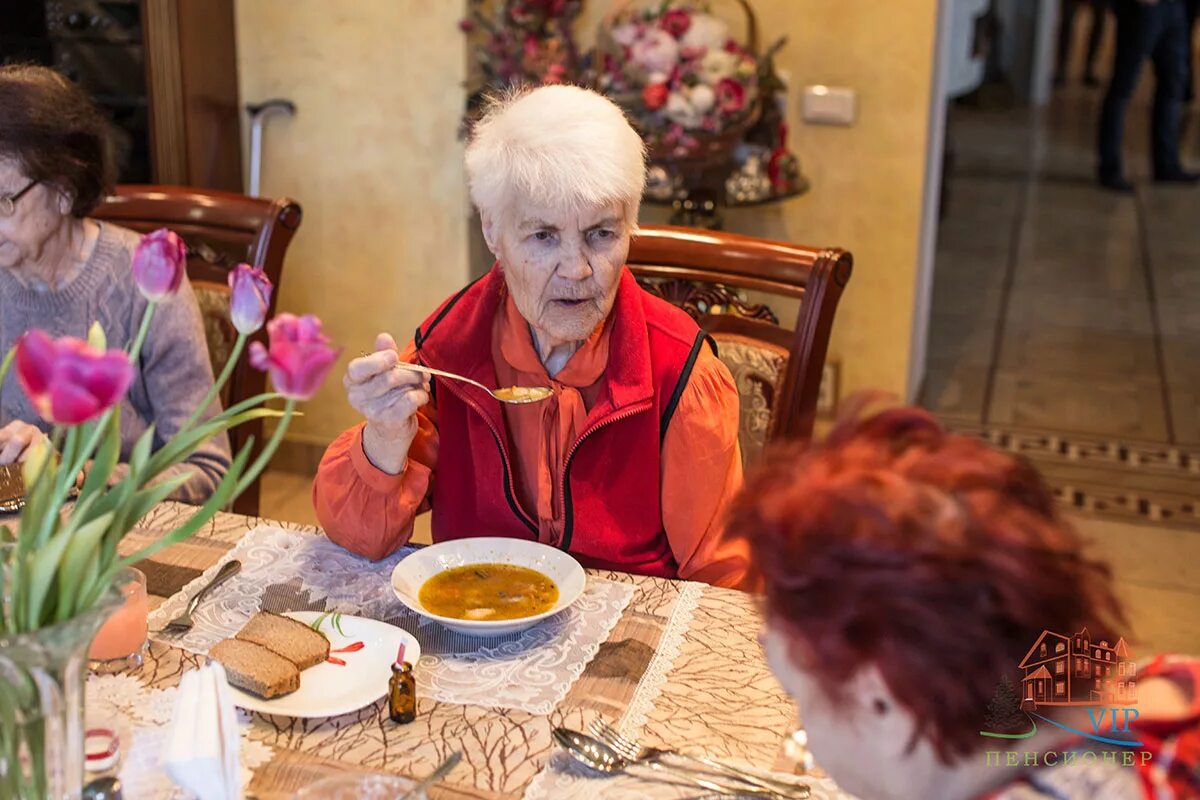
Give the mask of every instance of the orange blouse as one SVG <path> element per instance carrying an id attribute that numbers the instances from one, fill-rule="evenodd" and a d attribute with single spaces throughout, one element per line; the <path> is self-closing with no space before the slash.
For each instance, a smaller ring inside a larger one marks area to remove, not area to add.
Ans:
<path id="1" fill-rule="evenodd" d="M 745 540 L 724 538 L 720 524 L 726 504 L 742 484 L 742 465 L 738 439 L 739 400 L 731 374 L 708 348 L 702 348 L 663 441 L 661 469 L 661 503 L 664 528 L 682 578 L 746 589 L 749 555 Z M 557 487 L 565 458 L 598 395 L 608 358 L 608 325 L 601 324 L 553 379 L 548 375 L 535 350 L 528 325 L 507 295 L 493 327 L 492 354 L 499 385 L 553 386 L 555 397 L 541 403 L 503 406 L 519 501 L 539 521 L 541 541 L 556 541 L 562 537 L 563 511 Z M 398 476 L 382 472 L 368 460 L 362 446 L 362 424 L 345 432 L 330 445 L 320 465 L 312 492 L 316 514 L 330 539 L 352 551 L 380 560 L 409 540 L 415 515 L 427 510 L 431 484 L 436 477 L 438 442 L 436 412 L 431 403 L 419 412 L 418 431 L 409 452 L 407 466 Z M 403 361 L 416 361 L 416 349 L 411 342 L 400 356 Z"/>

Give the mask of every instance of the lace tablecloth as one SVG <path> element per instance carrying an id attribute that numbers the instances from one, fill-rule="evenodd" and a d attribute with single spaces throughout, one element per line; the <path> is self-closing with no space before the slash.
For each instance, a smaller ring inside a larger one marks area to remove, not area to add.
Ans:
<path id="1" fill-rule="evenodd" d="M 244 736 L 250 755 L 244 757 L 254 773 L 246 793 L 260 800 L 289 800 L 300 787 L 337 772 L 387 772 L 410 776 L 427 774 L 451 752 L 461 749 L 464 761 L 433 793 L 434 800 L 520 800 L 524 797 L 574 797 L 592 787 L 558 782 L 551 731 L 557 724 L 585 731 L 590 720 L 600 715 L 650 744 L 677 746 L 767 771 L 790 772 L 794 765 L 782 746 L 796 722 L 794 706 L 770 675 L 756 638 L 760 624 L 755 597 L 696 584 L 590 570 L 589 580 L 619 584 L 633 593 L 590 660 L 549 714 L 487 704 L 447 702 L 434 696 L 431 685 L 419 686 L 418 718 L 410 725 L 391 724 L 383 701 L 338 718 L 304 721 L 251 714 Z M 164 602 L 226 557 L 259 521 L 223 513 L 190 541 L 171 547 L 139 565 L 147 574 L 152 604 Z M 183 673 L 201 662 L 204 656 L 163 641 L 151 641 L 146 665 L 133 676 L 148 692 L 173 690 Z M 165 503 L 122 543 L 123 552 L 132 552 L 177 526 L 190 509 Z M 264 588 L 260 602 L 286 601 L 291 608 L 322 608 L 329 598 L 316 598 L 297 581 Z M 606 798 L 660 796 L 652 785 L 624 778 L 604 786 Z M 146 758 L 155 751 L 144 735 L 128 758 Z M 310 536 L 314 529 L 271 523 Z"/>
<path id="2" fill-rule="evenodd" d="M 151 689 L 131 675 L 94 675 L 89 677 L 86 689 L 86 708 L 88 727 L 104 727 L 114 730 L 121 744 L 122 760 L 118 771 L 125 797 L 141 800 L 174 800 L 190 796 L 175 786 L 161 767 L 160 757 L 165 744 L 177 696 L 177 687 Z M 269 762 L 273 756 L 272 748 L 250 738 L 249 718 L 243 720 L 241 756 L 244 783 L 250 783 L 254 769 Z"/>
<path id="3" fill-rule="evenodd" d="M 423 695 L 444 702 L 549 714 L 563 699 L 610 633 L 634 594 L 634 587 L 590 576 L 582 597 L 567 610 L 519 634 L 492 640 L 462 636 L 412 612 L 398 600 L 391 589 L 390 576 L 397 563 L 413 551 L 409 547 L 382 561 L 373 562 L 352 554 L 323 537 L 306 535 L 262 525 L 247 533 L 229 553 L 159 607 L 149 618 L 152 631 L 182 612 L 190 597 L 211 579 L 227 560 L 240 559 L 242 570 L 207 596 L 194 615 L 195 625 L 186 635 L 157 635 L 158 640 L 203 655 L 215 644 L 235 634 L 257 611 L 336 611 L 390 622 L 412 633 L 422 646 L 416 675 Z"/>

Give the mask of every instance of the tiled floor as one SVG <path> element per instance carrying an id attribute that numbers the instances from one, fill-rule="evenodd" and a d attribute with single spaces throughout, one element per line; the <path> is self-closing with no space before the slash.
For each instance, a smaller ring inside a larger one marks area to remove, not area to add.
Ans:
<path id="1" fill-rule="evenodd" d="M 1100 191 L 1092 181 L 1094 124 L 1100 92 L 1073 85 L 1060 91 L 1053 106 L 1044 112 L 953 107 L 949 129 L 955 157 L 948 175 L 948 203 L 939 236 L 924 402 L 947 418 L 985 425 L 1018 427 L 1200 446 L 1200 227 L 1200 188 L 1162 187 L 1145 181 L 1145 103 L 1131 109 L 1127 154 L 1130 174 L 1143 179 L 1132 197 Z M 1192 119 L 1188 141 L 1200 141 L 1200 121 Z"/>
<path id="2" fill-rule="evenodd" d="M 1148 180 L 1148 85 L 1131 108 L 1126 142 L 1127 170 L 1138 186 L 1132 197 L 1103 192 L 1093 183 L 1095 122 L 1102 92 L 1075 84 L 1057 91 L 1053 105 L 1040 113 L 958 105 L 951 108 L 948 131 L 954 150 L 935 269 L 928 370 L 921 400 L 950 423 L 1032 458 L 1068 505 L 1094 512 L 1073 519 L 1113 569 L 1134 630 L 1136 652 L 1200 652 L 1200 398 L 1200 188 L 1160 187 Z M 1200 112 L 1190 110 L 1184 159 L 1200 167 Z"/>

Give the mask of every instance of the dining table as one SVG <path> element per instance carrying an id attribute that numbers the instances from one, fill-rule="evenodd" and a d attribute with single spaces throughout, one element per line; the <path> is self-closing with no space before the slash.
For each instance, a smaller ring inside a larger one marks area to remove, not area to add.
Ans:
<path id="1" fill-rule="evenodd" d="M 435 677 L 423 674 L 424 656 L 417 668 L 417 717 L 410 725 L 391 722 L 385 697 L 354 712 L 328 718 L 292 718 L 240 711 L 243 728 L 242 760 L 246 797 L 282 800 L 319 780 L 343 773 L 383 773 L 414 777 L 426 776 L 455 751 L 462 751 L 462 763 L 428 793 L 430 797 L 509 800 L 563 797 L 699 797 L 704 791 L 657 780 L 662 774 L 638 768 L 614 777 L 601 777 L 573 765 L 551 736 L 556 725 L 585 732 L 599 718 L 640 742 L 682 750 L 788 778 L 802 773 L 792 741 L 798 724 L 796 707 L 769 672 L 758 638 L 761 625 L 760 597 L 698 583 L 588 569 L 588 583 L 609 589 L 607 608 L 616 610 L 596 635 L 595 643 L 575 654 L 580 663 L 561 675 L 555 694 L 529 694 L 527 702 L 504 702 L 506 696 L 521 698 L 519 680 L 506 673 L 491 695 L 471 694 L 469 685 L 460 687 L 469 702 L 452 702 L 453 690 L 432 691 Z M 205 663 L 205 656 L 162 635 L 151 635 L 141 667 L 116 675 L 93 675 L 87 685 L 89 713 L 127 714 L 125 762 L 130 775 L 152 776 L 163 732 L 170 723 L 172 694 L 185 673 Z M 233 552 L 246 552 L 252 562 L 271 540 L 334 547 L 316 527 L 220 512 L 194 537 L 163 549 L 137 564 L 146 575 L 153 623 L 158 605 L 185 598 Z M 152 510 L 121 543 L 122 552 L 133 553 L 174 529 L 195 509 L 168 501 Z M 256 588 L 277 607 L 322 609 L 322 602 L 303 583 L 303 576 L 280 575 L 275 585 Z M 512 654 L 497 646 L 491 662 L 472 665 L 480 682 L 518 657 L 527 659 L 524 675 L 551 673 L 561 665 L 537 662 L 539 652 Z M 810 772 L 800 779 L 812 782 L 813 798 L 843 797 L 825 776 Z M 434 649 L 439 627 L 434 623 L 410 631 L 425 649 Z M 379 571 L 372 561 L 349 562 L 351 582 Z"/>

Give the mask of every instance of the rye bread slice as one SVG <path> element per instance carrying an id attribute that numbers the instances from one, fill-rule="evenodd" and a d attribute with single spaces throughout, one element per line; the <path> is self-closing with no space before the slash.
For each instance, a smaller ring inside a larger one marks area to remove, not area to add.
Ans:
<path id="1" fill-rule="evenodd" d="M 258 644 L 291 661 L 301 670 L 324 662 L 329 656 L 330 644 L 327 638 L 304 623 L 272 612 L 263 611 L 253 616 L 237 634 L 236 638 Z"/>
<path id="2" fill-rule="evenodd" d="M 293 662 L 256 643 L 238 639 L 226 639 L 219 642 L 209 650 L 209 657 L 223 664 L 229 681 L 232 685 L 265 699 L 270 699 L 295 692 L 300 686 L 300 671 Z"/>

